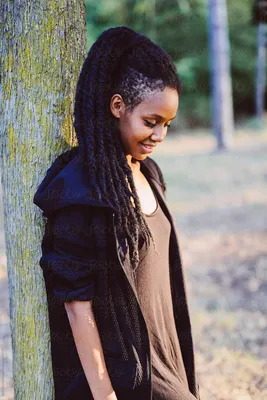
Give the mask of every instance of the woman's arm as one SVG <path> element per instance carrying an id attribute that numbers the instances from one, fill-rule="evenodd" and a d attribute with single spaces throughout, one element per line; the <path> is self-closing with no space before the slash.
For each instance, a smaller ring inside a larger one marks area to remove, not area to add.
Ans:
<path id="1" fill-rule="evenodd" d="M 93 312 L 91 301 L 72 301 L 70 302 L 65 302 L 65 307 L 70 323 L 77 350 L 85 374 L 92 393 L 95 400 L 117 400 L 117 398 L 109 377 L 106 366 L 99 334 Z"/>
<path id="2" fill-rule="evenodd" d="M 96 283 L 102 268 L 106 268 L 107 261 L 98 259 L 101 251 L 106 255 L 107 216 L 103 209 L 80 204 L 68 206 L 58 210 L 49 218 L 47 228 L 47 235 L 52 235 L 52 245 L 43 246 L 43 252 L 40 262 L 41 268 L 50 274 L 54 295 L 60 303 L 64 304 L 69 320 L 78 354 L 88 382 L 95 400 L 117 400 L 106 367 L 99 335 L 91 303 L 96 293 Z"/>

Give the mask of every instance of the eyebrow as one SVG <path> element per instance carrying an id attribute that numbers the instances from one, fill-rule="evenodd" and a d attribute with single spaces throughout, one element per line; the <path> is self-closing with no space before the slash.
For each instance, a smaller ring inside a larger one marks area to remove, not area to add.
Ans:
<path id="1" fill-rule="evenodd" d="M 160 119 L 164 119 L 161 115 L 153 113 L 154 114 L 147 114 L 148 116 L 155 117 Z M 172 118 L 171 119 L 171 120 L 175 118 L 176 116 L 176 115 Z"/>

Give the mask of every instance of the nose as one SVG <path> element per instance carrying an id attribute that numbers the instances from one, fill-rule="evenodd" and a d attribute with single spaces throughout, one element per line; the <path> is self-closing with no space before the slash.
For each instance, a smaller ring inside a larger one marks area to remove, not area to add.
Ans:
<path id="1" fill-rule="evenodd" d="M 166 135 L 167 131 L 168 130 L 163 127 L 158 126 L 154 128 L 153 133 L 151 136 L 151 140 L 155 142 L 159 142 L 159 143 L 163 141 Z"/>

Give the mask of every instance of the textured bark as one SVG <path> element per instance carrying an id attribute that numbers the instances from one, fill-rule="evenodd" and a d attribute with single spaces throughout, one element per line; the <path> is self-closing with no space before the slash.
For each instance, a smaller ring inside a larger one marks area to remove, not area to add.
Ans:
<path id="1" fill-rule="evenodd" d="M 211 74 L 212 96 L 213 129 L 216 136 L 218 149 L 225 149 L 231 147 L 233 141 L 234 123 L 232 89 L 232 84 L 230 66 L 230 48 L 228 27 L 227 6 L 226 0 L 208 0 L 209 17 L 208 21 L 209 31 L 210 56 Z"/>
<path id="2" fill-rule="evenodd" d="M 0 93 L 0 163 L 3 193 L 4 219 L 10 304 L 10 316 L 13 357 L 13 374 L 16 399 L 52 399 L 54 391 L 53 385 L 47 303 L 42 271 L 39 265 L 39 259 L 41 255 L 41 241 L 44 231 L 44 222 L 40 210 L 32 203 L 34 193 L 50 164 L 55 157 L 76 143 L 73 125 L 74 96 L 79 72 L 85 56 L 86 46 L 86 28 L 84 2 L 80 0 L 53 0 L 49 1 L 37 0 L 0 0 L 0 66 L 1 70 Z"/>
<path id="3" fill-rule="evenodd" d="M 266 24 L 262 23 L 258 24 L 257 47 L 258 48 L 257 55 L 257 65 L 256 88 L 256 114 L 259 122 L 263 127 L 263 119 L 265 107 L 265 92 L 266 60 L 267 50 L 266 52 L 267 42 L 267 33 Z"/>

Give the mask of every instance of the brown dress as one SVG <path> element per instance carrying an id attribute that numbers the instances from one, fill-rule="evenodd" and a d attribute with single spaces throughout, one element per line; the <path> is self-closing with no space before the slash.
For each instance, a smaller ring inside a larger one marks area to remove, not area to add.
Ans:
<path id="1" fill-rule="evenodd" d="M 152 386 L 153 400 L 195 400 L 196 398 L 189 390 L 179 342 L 176 331 L 173 311 L 169 271 L 169 252 L 170 224 L 157 200 L 157 208 L 153 213 L 145 216 L 147 222 L 152 232 L 155 239 L 155 251 L 152 243 L 148 250 L 145 250 L 143 245 L 140 251 L 140 263 L 135 273 L 135 280 L 137 292 L 141 307 L 148 329 L 151 345 L 152 381 Z"/>

